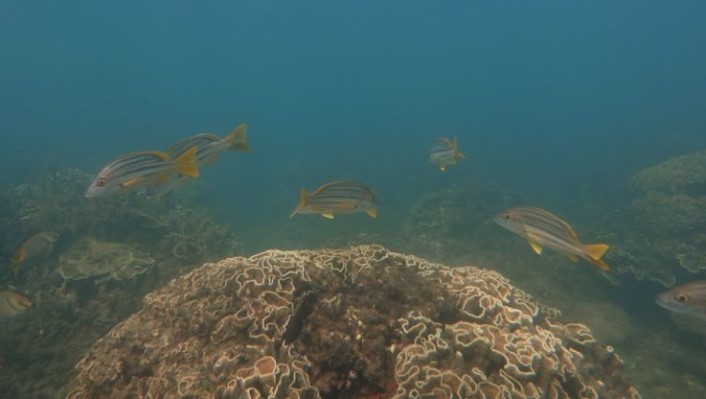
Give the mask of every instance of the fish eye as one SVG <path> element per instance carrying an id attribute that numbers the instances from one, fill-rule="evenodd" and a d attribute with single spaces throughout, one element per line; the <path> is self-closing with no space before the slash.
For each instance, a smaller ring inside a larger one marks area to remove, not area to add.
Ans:
<path id="1" fill-rule="evenodd" d="M 102 179 L 98 179 L 98 181 L 96 183 L 97 186 L 101 187 L 105 185 L 106 181 L 104 178 L 100 178 Z"/>
<path id="2" fill-rule="evenodd" d="M 505 220 L 509 220 L 510 219 L 510 215 L 509 213 L 505 213 L 504 215 L 503 213 L 503 217 Z"/>
<path id="3" fill-rule="evenodd" d="M 689 298 L 688 297 L 686 294 L 678 294 L 675 299 L 679 302 L 680 302 L 684 303 L 688 301 Z"/>

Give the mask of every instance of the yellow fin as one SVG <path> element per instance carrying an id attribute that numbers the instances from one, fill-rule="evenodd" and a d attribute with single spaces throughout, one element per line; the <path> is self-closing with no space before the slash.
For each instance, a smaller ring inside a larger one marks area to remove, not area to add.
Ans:
<path id="1" fill-rule="evenodd" d="M 319 214 L 325 218 L 330 219 L 334 219 L 334 217 L 333 213 L 329 212 L 323 212 Z"/>
<path id="2" fill-rule="evenodd" d="M 377 218 L 377 210 L 373 208 L 365 211 L 367 215 L 371 217 L 372 218 Z"/>
<path id="3" fill-rule="evenodd" d="M 604 271 L 610 270 L 609 266 L 605 262 L 600 259 L 610 247 L 609 245 L 605 244 L 587 244 L 583 246 L 583 248 L 587 255 L 590 261 L 596 265 L 600 269 Z"/>
<path id="4" fill-rule="evenodd" d="M 196 163 L 197 147 L 193 146 L 184 153 L 174 160 L 175 161 L 177 172 L 184 176 L 195 177 L 199 177 L 199 173 L 198 168 Z"/>
<path id="5" fill-rule="evenodd" d="M 290 218 L 297 214 L 299 210 L 303 209 L 307 205 L 308 195 L 309 195 L 303 187 L 300 192 L 300 198 L 299 202 L 294 211 L 290 214 Z"/>
<path id="6" fill-rule="evenodd" d="M 529 241 L 530 246 L 535 253 L 541 256 L 543 248 L 538 244 L 532 241 Z"/>
<path id="7" fill-rule="evenodd" d="M 225 137 L 225 141 L 229 143 L 228 149 L 234 151 L 250 152 L 251 150 L 247 142 L 247 124 L 241 124 Z"/>
<path id="8" fill-rule="evenodd" d="M 577 262 L 578 260 L 578 256 L 574 254 L 568 254 L 567 257 L 573 262 Z"/>
<path id="9" fill-rule="evenodd" d="M 120 184 L 121 187 L 129 187 L 133 185 L 142 180 L 142 178 L 140 177 L 135 177 L 137 178 L 130 179 L 125 181 L 121 183 Z"/>

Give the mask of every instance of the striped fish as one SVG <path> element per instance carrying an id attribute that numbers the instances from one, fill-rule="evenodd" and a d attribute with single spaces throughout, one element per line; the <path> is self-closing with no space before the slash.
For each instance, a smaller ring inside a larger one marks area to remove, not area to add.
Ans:
<path id="1" fill-rule="evenodd" d="M 372 189 L 368 186 L 362 183 L 355 181 L 336 181 L 324 185 L 310 193 L 302 189 L 299 203 L 290 216 L 291 217 L 299 213 L 304 214 L 319 214 L 326 218 L 333 219 L 335 213 L 360 213 L 364 212 L 373 218 L 377 217 L 376 207 L 378 202 Z"/>
<path id="2" fill-rule="evenodd" d="M 181 140 L 173 144 L 167 151 L 170 157 L 174 159 L 178 158 L 191 148 L 196 146 L 197 150 L 196 163 L 199 169 L 216 161 L 219 157 L 221 153 L 227 150 L 249 152 L 250 148 L 247 143 L 247 124 L 241 124 L 230 133 L 226 137 L 222 138 L 215 134 L 207 133 L 201 133 Z"/>
<path id="3" fill-rule="evenodd" d="M 434 164 L 442 171 L 446 171 L 447 167 L 452 165 L 456 165 L 460 159 L 464 159 L 465 155 L 458 149 L 458 143 L 456 137 L 452 140 L 445 138 L 439 138 L 429 151 L 429 159 Z"/>
<path id="4" fill-rule="evenodd" d="M 606 244 L 582 244 L 570 225 L 558 217 L 543 209 L 531 207 L 521 207 L 508 210 L 498 215 L 495 220 L 499 225 L 527 239 L 535 253 L 541 254 L 544 246 L 557 251 L 567 256 L 575 262 L 579 256 L 592 263 L 603 271 L 609 270 L 608 265 L 600 259 L 609 248 Z"/>
<path id="5" fill-rule="evenodd" d="M 51 252 L 55 244 L 59 237 L 58 233 L 50 231 L 42 231 L 31 236 L 20 245 L 16 249 L 10 261 L 10 265 L 13 271 L 16 277 L 21 266 L 28 267 L 46 258 Z"/>
<path id="6" fill-rule="evenodd" d="M 169 183 L 171 178 L 176 174 L 184 176 L 199 177 L 198 167 L 196 163 L 197 157 L 197 147 L 193 146 L 178 157 L 173 159 L 165 152 L 150 151 L 130 153 L 119 156 L 104 167 L 90 185 L 85 194 L 86 197 L 93 197 L 118 193 L 127 191 L 131 189 L 147 187 L 155 187 Z"/>
<path id="7" fill-rule="evenodd" d="M 214 162 L 219 158 L 221 153 L 228 150 L 235 151 L 249 152 L 250 148 L 247 143 L 247 124 L 242 124 L 237 127 L 228 135 L 224 139 L 215 134 L 207 133 L 201 133 L 181 140 L 172 145 L 167 151 L 171 158 L 177 158 L 182 155 L 189 149 L 193 147 L 197 147 L 197 153 L 196 164 L 199 169 Z M 148 188 L 147 193 L 149 197 L 156 197 L 165 194 L 175 188 L 187 182 L 190 177 L 179 174 L 174 174 L 168 181 L 162 184 Z"/>

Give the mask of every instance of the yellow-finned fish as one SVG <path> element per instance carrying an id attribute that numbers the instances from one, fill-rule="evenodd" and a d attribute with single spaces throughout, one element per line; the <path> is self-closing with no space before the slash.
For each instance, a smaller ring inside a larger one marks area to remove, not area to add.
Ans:
<path id="1" fill-rule="evenodd" d="M 155 151 L 134 152 L 119 156 L 104 167 L 90 185 L 85 194 L 86 197 L 93 197 L 118 193 L 137 188 L 148 187 L 153 187 L 169 183 L 172 177 L 178 175 L 193 177 L 199 177 L 197 162 L 197 147 L 193 146 L 173 160 L 168 153 Z"/>
<path id="2" fill-rule="evenodd" d="M 706 320 L 706 280 L 700 280 L 687 283 L 673 288 L 657 296 L 656 301 L 659 305 L 668 310 L 701 318 Z"/>
<path id="3" fill-rule="evenodd" d="M 466 158 L 464 154 L 459 149 L 457 139 L 455 138 L 451 140 L 447 138 L 439 138 L 429 151 L 429 159 L 434 164 L 442 171 L 446 171 L 447 167 L 452 165 L 456 165 L 460 159 Z"/>
<path id="4" fill-rule="evenodd" d="M 360 213 L 364 212 L 373 218 L 377 218 L 377 212 L 376 207 L 378 202 L 372 189 L 363 183 L 347 180 L 345 181 L 337 181 L 325 184 L 314 191 L 310 193 L 302 189 L 299 203 L 290 216 L 291 217 L 297 214 L 319 214 L 326 218 L 333 219 L 335 213 Z"/>
<path id="5" fill-rule="evenodd" d="M 197 154 L 196 163 L 199 169 L 211 163 L 215 162 L 224 151 L 235 151 L 248 152 L 251 150 L 247 142 L 247 124 L 240 124 L 224 138 L 222 138 L 215 134 L 207 133 L 200 133 L 181 140 L 173 144 L 167 151 L 171 158 L 175 159 L 181 156 L 192 147 L 197 147 Z"/>
<path id="6" fill-rule="evenodd" d="M 532 207 L 521 207 L 504 211 L 494 219 L 501 226 L 527 239 L 535 253 L 541 254 L 543 246 L 557 251 L 567 256 L 574 261 L 579 257 L 583 258 L 597 266 L 601 271 L 608 271 L 609 267 L 601 258 L 610 247 L 606 244 L 582 244 L 570 225 L 555 215 L 543 209 Z"/>
<path id="7" fill-rule="evenodd" d="M 51 231 L 42 231 L 31 236 L 20 245 L 16 249 L 10 261 L 10 265 L 13 270 L 15 276 L 18 274 L 20 267 L 25 266 L 26 267 L 47 257 L 51 252 L 55 243 L 59 237 L 58 233 Z"/>
<path id="8" fill-rule="evenodd" d="M 247 124 L 241 124 L 230 133 L 226 137 L 222 138 L 215 134 L 207 133 L 200 133 L 181 140 L 172 145 L 167 151 L 171 158 L 177 159 L 193 147 L 197 148 L 196 164 L 199 170 L 203 167 L 216 161 L 224 151 L 233 151 L 250 152 L 251 150 L 247 142 Z M 168 181 L 162 184 L 148 188 L 148 195 L 153 196 L 157 196 L 165 194 L 176 187 L 185 183 L 189 180 L 189 177 L 176 173 L 169 177 Z"/>
<path id="9" fill-rule="evenodd" d="M 26 296 L 14 291 L 4 290 L 0 292 L 0 319 L 7 318 L 17 315 L 26 311 L 32 304 L 31 300 Z"/>

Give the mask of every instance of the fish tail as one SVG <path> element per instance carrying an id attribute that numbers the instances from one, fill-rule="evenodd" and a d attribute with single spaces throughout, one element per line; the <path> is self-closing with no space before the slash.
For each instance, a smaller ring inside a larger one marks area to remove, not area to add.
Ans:
<path id="1" fill-rule="evenodd" d="M 196 161 L 197 149 L 196 145 L 191 147 L 191 148 L 177 158 L 175 160 L 176 168 L 178 173 L 184 176 L 195 177 L 199 177 L 199 173 Z"/>
<path id="2" fill-rule="evenodd" d="M 602 270 L 607 271 L 611 269 L 609 267 L 601 258 L 610 247 L 609 245 L 605 244 L 587 244 L 583 246 L 584 250 L 588 256 L 589 260 Z"/>
<path id="3" fill-rule="evenodd" d="M 240 124 L 229 134 L 225 137 L 225 141 L 229 144 L 228 149 L 232 151 L 250 152 L 251 150 L 247 142 L 247 124 Z"/>
<path id="4" fill-rule="evenodd" d="M 454 137 L 453 143 L 453 147 L 454 155 L 458 158 L 465 159 L 466 157 L 458 148 L 458 143 L 457 138 Z"/>
<path id="5" fill-rule="evenodd" d="M 309 195 L 304 188 L 302 188 L 300 194 L 300 199 L 298 205 L 290 215 L 290 218 L 297 214 L 299 210 L 303 209 L 306 205 L 308 201 L 308 195 Z"/>

